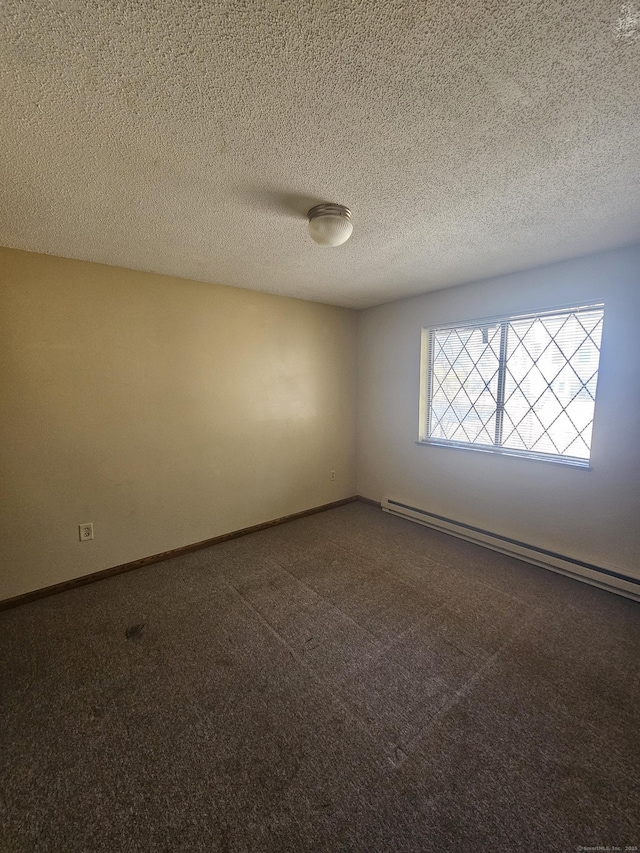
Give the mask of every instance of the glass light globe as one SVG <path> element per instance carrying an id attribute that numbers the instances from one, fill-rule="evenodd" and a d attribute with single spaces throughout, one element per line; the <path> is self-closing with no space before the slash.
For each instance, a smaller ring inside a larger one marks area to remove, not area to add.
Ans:
<path id="1" fill-rule="evenodd" d="M 349 209 L 337 204 L 323 204 L 312 208 L 308 214 L 309 220 L 308 227 L 311 238 L 319 245 L 325 247 L 333 247 L 338 246 L 346 242 L 352 234 L 353 228 Z"/>

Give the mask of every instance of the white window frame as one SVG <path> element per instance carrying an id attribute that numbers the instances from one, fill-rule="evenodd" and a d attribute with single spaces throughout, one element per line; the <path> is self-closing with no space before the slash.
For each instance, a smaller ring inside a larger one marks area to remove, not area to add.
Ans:
<path id="1" fill-rule="evenodd" d="M 437 331 L 497 325 L 514 321 L 548 317 L 565 313 L 578 313 L 602 309 L 604 317 L 605 301 L 594 301 L 582 304 L 558 306 L 553 308 L 516 314 L 510 314 L 446 323 L 440 323 L 423 327 L 421 337 L 420 383 L 419 410 L 419 436 L 416 444 L 524 458 L 591 469 L 592 444 L 589 446 L 590 454 L 589 459 L 561 454 L 556 454 L 493 445 L 429 437 L 433 374 L 433 334 Z M 506 354 L 501 346 L 498 383 L 504 385 L 506 366 Z M 594 423 L 595 419 L 595 399 L 594 401 Z"/>

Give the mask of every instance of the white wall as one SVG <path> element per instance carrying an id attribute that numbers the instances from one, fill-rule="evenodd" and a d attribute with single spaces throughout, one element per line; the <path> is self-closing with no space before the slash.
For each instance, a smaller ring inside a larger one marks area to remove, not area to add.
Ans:
<path id="1" fill-rule="evenodd" d="M 358 494 L 377 500 L 387 495 L 440 515 L 580 559 L 640 577 L 640 246 L 436 292 L 362 311 L 358 316 Z M 422 326 L 547 308 L 598 300 L 606 303 L 591 459 L 592 471 L 552 463 L 446 448 L 417 445 L 419 405 L 420 341 Z"/>
<path id="2" fill-rule="evenodd" d="M 0 599 L 9 597 L 346 497 L 355 494 L 355 313 L 310 302 L 0 248 Z M 95 541 L 79 543 L 77 525 L 94 522 Z"/>

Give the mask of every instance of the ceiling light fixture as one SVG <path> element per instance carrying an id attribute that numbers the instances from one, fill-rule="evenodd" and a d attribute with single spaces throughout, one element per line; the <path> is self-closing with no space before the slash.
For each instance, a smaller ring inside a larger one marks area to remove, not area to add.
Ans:
<path id="1" fill-rule="evenodd" d="M 308 211 L 308 227 L 311 238 L 319 245 L 325 247 L 331 247 L 338 246 L 346 242 L 352 234 L 353 228 L 351 220 L 351 211 L 345 206 L 332 203 L 324 203 L 315 206 Z"/>

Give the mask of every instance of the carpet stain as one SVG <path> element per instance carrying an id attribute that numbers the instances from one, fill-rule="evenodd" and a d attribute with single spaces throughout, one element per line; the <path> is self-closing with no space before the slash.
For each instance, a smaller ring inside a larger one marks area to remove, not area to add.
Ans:
<path id="1" fill-rule="evenodd" d="M 129 626 L 125 631 L 125 635 L 128 640 L 139 640 L 145 628 L 145 623 L 139 623 Z"/>

